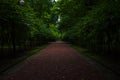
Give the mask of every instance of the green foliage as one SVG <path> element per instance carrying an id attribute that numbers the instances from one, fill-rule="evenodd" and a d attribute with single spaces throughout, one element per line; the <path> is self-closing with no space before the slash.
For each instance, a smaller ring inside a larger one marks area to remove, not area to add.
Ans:
<path id="1" fill-rule="evenodd" d="M 120 1 L 116 0 L 65 0 L 59 0 L 56 2 L 52 2 L 52 0 L 25 0 L 25 2 L 22 6 L 19 2 L 19 0 L 9 0 L 3 1 L 5 0 L 0 0 L 0 48 L 1 53 L 3 53 L 3 49 L 7 44 L 12 50 L 13 48 L 14 54 L 17 48 L 17 46 L 26 48 L 31 46 L 31 47 L 35 46 L 40 45 L 43 43 L 57 39 L 63 39 L 71 42 L 77 44 L 90 48 L 97 51 L 101 51 L 105 52 L 119 50 L 120 40 L 120 22 L 119 24 L 120 16 L 120 9 L 119 11 L 120 5 Z M 60 17 L 60 21 L 58 21 L 59 16 Z"/>
<path id="2" fill-rule="evenodd" d="M 112 53 L 112 51 L 119 51 L 120 39 L 120 22 L 119 24 L 120 16 L 120 9 L 119 11 L 120 6 L 119 4 L 120 2 L 117 0 L 98 0 L 99 1 L 95 0 L 92 1 L 88 0 L 64 0 L 67 1 L 63 3 L 63 2 L 60 3 L 61 15 L 60 30 L 65 31 L 66 33 L 64 40 L 70 41 L 77 44 L 84 46 L 88 48 L 90 48 L 96 51 L 98 51 L 104 53 L 108 52 Z"/>
<path id="3" fill-rule="evenodd" d="M 53 14 L 55 12 L 51 12 L 51 8 L 52 10 L 54 5 L 50 2 L 52 1 L 46 0 L 25 0 L 25 3 L 20 5 L 19 0 L 11 0 L 3 1 L 5 0 L 0 0 L 0 53 L 3 53 L 4 44 L 5 45 L 9 46 L 10 49 L 14 49 L 12 50 L 14 54 L 13 54 L 14 56 L 17 50 L 17 46 L 25 48 L 37 46 L 38 44 L 38 46 L 42 44 L 55 39 L 53 35 L 50 30 L 53 30 L 49 28 L 51 24 L 54 24 L 55 26 L 57 18 L 53 22 L 52 17 L 53 16 L 58 16 Z"/>

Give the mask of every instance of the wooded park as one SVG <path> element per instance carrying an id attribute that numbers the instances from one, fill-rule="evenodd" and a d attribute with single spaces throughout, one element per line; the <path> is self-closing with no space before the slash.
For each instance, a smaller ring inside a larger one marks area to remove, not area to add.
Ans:
<path id="1" fill-rule="evenodd" d="M 92 53 L 91 55 L 96 55 L 101 57 L 101 56 L 111 61 L 114 59 L 118 68 L 120 65 L 119 59 L 120 53 L 120 0 L 0 0 L 0 63 L 1 67 L 3 63 L 7 60 L 16 59 L 22 56 L 26 55 L 26 52 L 33 50 L 44 45 L 48 45 L 51 42 L 58 41 L 63 41 L 70 44 L 70 45 L 82 48 L 86 49 Z M 119 70 L 115 71 L 119 76 L 120 74 L 120 67 Z"/>

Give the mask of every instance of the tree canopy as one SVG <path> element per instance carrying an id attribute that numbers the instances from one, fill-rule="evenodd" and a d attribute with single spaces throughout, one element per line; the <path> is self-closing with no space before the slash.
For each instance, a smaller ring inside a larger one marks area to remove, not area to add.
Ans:
<path id="1" fill-rule="evenodd" d="M 119 24 L 120 16 L 120 9 L 119 11 L 120 5 L 120 1 L 118 0 L 60 0 L 58 3 L 59 9 L 60 7 L 60 12 L 61 20 L 59 30 L 64 31 L 66 34 L 64 38 L 64 40 L 69 41 L 73 43 L 78 44 L 83 46 L 94 50 L 99 52 L 106 53 L 110 53 L 116 51 L 116 52 L 119 51 L 120 39 L 120 22 Z"/>
<path id="2" fill-rule="evenodd" d="M 12 50 L 14 54 L 17 49 L 17 45 L 19 47 L 26 47 L 40 45 L 49 41 L 57 39 L 55 37 L 55 32 L 52 31 L 55 30 L 57 31 L 56 22 L 57 18 L 55 19 L 56 15 L 52 11 L 54 7 L 52 1 L 48 0 L 25 0 L 24 3 L 20 4 L 19 0 L 9 0 L 3 1 L 5 0 L 0 0 L 0 48 L 1 53 L 3 53 L 3 49 L 5 46 L 9 46 Z M 54 26 L 51 26 L 52 25 Z"/>
<path id="3" fill-rule="evenodd" d="M 120 16 L 120 1 L 118 0 L 24 0 L 24 4 L 23 2 L 21 5 L 19 0 L 0 0 L 0 48 L 1 53 L 3 53 L 6 46 L 10 48 L 12 51 L 12 53 L 14 53 L 20 48 L 26 48 L 35 46 L 40 45 L 49 41 L 51 41 L 61 39 L 65 40 L 78 45 L 82 45 L 83 46 L 99 52 L 106 53 L 114 51 L 119 51 L 120 43 L 120 22 L 119 24 Z"/>

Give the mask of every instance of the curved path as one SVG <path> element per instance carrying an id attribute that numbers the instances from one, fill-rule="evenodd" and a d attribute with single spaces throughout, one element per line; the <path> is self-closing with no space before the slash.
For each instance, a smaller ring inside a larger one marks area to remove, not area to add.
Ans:
<path id="1" fill-rule="evenodd" d="M 101 72 L 96 68 L 94 64 L 90 63 L 88 60 L 83 57 L 75 50 L 68 45 L 61 41 L 57 41 L 57 42 L 51 44 L 45 49 L 39 52 L 35 55 L 29 58 L 22 63 L 20 64 L 21 65 L 16 67 L 15 71 L 8 75 L 5 80 L 105 80 Z"/>

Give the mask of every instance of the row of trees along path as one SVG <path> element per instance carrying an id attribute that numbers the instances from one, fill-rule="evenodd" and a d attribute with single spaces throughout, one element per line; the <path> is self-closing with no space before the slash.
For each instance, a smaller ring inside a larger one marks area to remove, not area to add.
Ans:
<path id="1" fill-rule="evenodd" d="M 91 63 L 86 59 L 79 54 L 78 55 L 77 51 L 72 48 L 67 44 L 61 41 L 56 41 L 58 42 L 52 43 L 45 49 L 39 52 L 35 55 L 29 58 L 16 67 L 14 68 L 17 68 L 11 71 L 13 72 L 8 73 L 3 80 L 106 80 L 104 76 L 102 74 L 99 69 L 95 67 L 95 65 Z"/>

